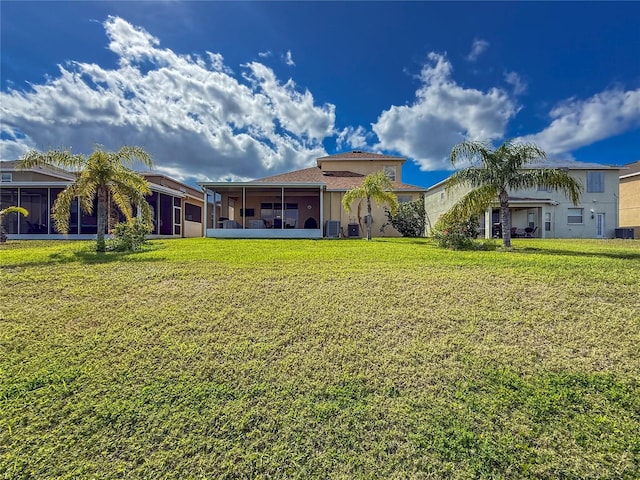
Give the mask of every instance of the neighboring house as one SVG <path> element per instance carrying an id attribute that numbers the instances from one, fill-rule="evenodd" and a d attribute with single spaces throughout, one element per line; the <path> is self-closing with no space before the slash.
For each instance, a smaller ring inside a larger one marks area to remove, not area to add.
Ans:
<path id="1" fill-rule="evenodd" d="M 318 158 L 315 167 L 308 168 L 247 182 L 198 182 L 210 197 L 215 199 L 221 209 L 205 214 L 213 217 L 212 227 L 206 230 L 206 237 L 282 238 L 360 237 L 364 235 L 366 216 L 366 205 L 364 200 L 353 204 L 351 214 L 344 211 L 341 201 L 347 191 L 361 184 L 366 175 L 383 170 L 392 181 L 394 191 L 401 203 L 418 199 L 424 188 L 402 183 L 402 166 L 407 159 L 402 157 L 355 151 Z M 399 236 L 398 232 L 389 225 L 384 232 L 380 232 L 380 227 L 387 222 L 383 207 L 374 206 L 372 213 L 373 233 L 377 236 Z"/>
<path id="2" fill-rule="evenodd" d="M 626 228 L 633 228 L 635 238 L 640 238 L 640 160 L 623 166 L 619 178 L 620 185 L 619 220 L 619 226 Z"/>
<path id="3" fill-rule="evenodd" d="M 0 166 L 0 209 L 13 205 L 26 208 L 29 213 L 27 217 L 12 215 L 5 219 L 8 235 L 11 239 L 59 239 L 63 238 L 92 239 L 97 232 L 97 221 L 95 204 L 93 215 L 88 215 L 79 209 L 77 199 L 72 203 L 69 235 L 63 235 L 56 231 L 55 226 L 50 216 L 51 209 L 59 193 L 75 180 L 73 173 L 54 167 L 36 167 L 24 170 L 16 169 L 16 161 L 1 161 Z M 156 172 L 142 172 L 141 174 L 149 181 L 152 193 L 147 199 L 153 209 L 154 217 L 154 228 L 149 237 L 198 237 L 203 235 L 204 229 L 203 223 L 204 197 L 202 192 Z"/>
<path id="4" fill-rule="evenodd" d="M 580 202 L 576 207 L 561 191 L 547 191 L 542 188 L 510 192 L 510 203 L 512 231 L 518 236 L 529 236 L 543 238 L 613 238 L 618 224 L 618 191 L 620 167 L 588 163 L 575 162 L 557 163 L 533 164 L 531 168 L 563 168 L 583 186 Z M 469 189 L 457 189 L 449 194 L 445 190 L 446 179 L 429 188 L 425 196 L 425 204 L 429 225 L 434 225 L 438 218 L 452 207 Z M 499 205 L 496 197 L 496 202 L 484 214 L 480 221 L 481 236 L 488 238 L 499 235 L 500 227 Z"/>

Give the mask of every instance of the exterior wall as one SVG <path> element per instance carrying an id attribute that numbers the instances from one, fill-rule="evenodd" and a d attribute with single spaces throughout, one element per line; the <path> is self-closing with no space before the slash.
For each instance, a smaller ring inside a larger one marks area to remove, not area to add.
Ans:
<path id="1" fill-rule="evenodd" d="M 330 191 L 325 193 L 324 215 L 326 220 L 335 220 L 340 221 L 340 225 L 343 237 L 349 236 L 348 227 L 349 224 L 357 224 L 359 228 L 359 237 L 366 237 L 366 227 L 365 218 L 367 214 L 367 210 L 366 199 L 362 199 L 353 203 L 351 207 L 351 212 L 347 213 L 342 206 L 342 202 L 345 192 Z M 379 230 L 387 221 L 384 206 L 379 206 L 374 202 L 372 202 L 372 237 L 398 237 L 402 235 L 394 228 L 390 225 L 386 226 L 383 232 Z M 409 192 L 395 192 L 396 195 L 411 196 L 413 202 L 419 197 L 419 193 Z"/>
<path id="2" fill-rule="evenodd" d="M 445 187 L 444 183 L 441 183 L 428 190 L 425 194 L 425 207 L 427 218 L 427 234 L 429 234 L 430 229 L 434 226 L 440 217 L 450 209 L 451 209 L 456 202 L 467 193 L 470 191 L 470 188 L 464 187 L 459 188 L 449 194 L 445 191 Z"/>
<path id="3" fill-rule="evenodd" d="M 32 171 L 28 170 L 15 170 L 6 173 L 11 173 L 12 177 L 12 183 L 25 182 L 63 182 L 70 181 L 66 178 L 60 177 Z M 11 183 L 9 183 L 2 185 L 7 185 Z"/>
<path id="4" fill-rule="evenodd" d="M 640 172 L 635 175 L 620 179 L 619 191 L 620 195 L 619 216 L 620 214 L 619 223 L 620 227 L 630 227 L 635 229 L 635 238 L 640 238 Z"/>
<path id="5" fill-rule="evenodd" d="M 402 182 L 402 164 L 405 162 L 398 160 L 388 160 L 390 161 L 380 160 L 371 161 L 363 160 L 331 160 L 327 161 L 323 161 L 320 166 L 322 171 L 348 171 L 366 175 L 380 171 L 386 166 L 396 166 L 396 177 L 395 181 Z"/>

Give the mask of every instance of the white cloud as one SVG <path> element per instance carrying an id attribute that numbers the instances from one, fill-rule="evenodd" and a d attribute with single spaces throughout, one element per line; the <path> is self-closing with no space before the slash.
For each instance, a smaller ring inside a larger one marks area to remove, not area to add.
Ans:
<path id="1" fill-rule="evenodd" d="M 482 53 L 487 50 L 490 45 L 488 41 L 480 39 L 474 39 L 471 49 L 470 53 L 466 57 L 468 61 L 473 62 L 477 61 L 477 60 Z"/>
<path id="2" fill-rule="evenodd" d="M 294 66 L 296 65 L 294 61 L 293 60 L 291 51 L 289 49 L 284 56 L 284 60 L 286 64 L 290 66 Z"/>
<path id="3" fill-rule="evenodd" d="M 486 92 L 461 86 L 451 79 L 452 66 L 445 56 L 430 52 L 427 64 L 423 67 L 420 77 L 423 85 L 416 91 L 416 99 L 412 105 L 392 106 L 381 114 L 372 128 L 380 140 L 376 147 L 382 150 L 394 151 L 414 159 L 423 170 L 442 169 L 450 168 L 449 156 L 452 146 L 466 139 L 479 140 L 487 140 L 503 137 L 507 124 L 517 113 L 517 107 L 505 91 L 495 88 Z"/>
<path id="4" fill-rule="evenodd" d="M 242 76 L 234 76 L 221 54 L 208 52 L 203 56 L 179 55 L 168 49 L 161 49 L 159 39 L 118 17 L 109 17 L 104 24 L 111 50 L 119 56 L 118 69 L 107 69 L 95 64 L 72 62 L 59 67 L 60 74 L 43 84 L 34 84 L 29 91 L 11 89 L 0 93 L 3 138 L 0 142 L 1 159 L 15 159 L 29 148 L 47 149 L 53 147 L 72 146 L 75 152 L 90 153 L 97 142 L 113 150 L 124 144 L 141 146 L 151 153 L 159 169 L 184 179 L 249 179 L 311 165 L 316 157 L 326 154 L 322 144 L 323 139 L 334 134 L 335 108 L 332 104 L 316 105 L 312 94 L 307 90 L 301 91 L 292 79 L 281 83 L 271 69 L 256 61 L 243 66 Z"/>
<path id="5" fill-rule="evenodd" d="M 506 83 L 511 85 L 513 88 L 513 94 L 518 95 L 523 94 L 527 89 L 528 85 L 527 84 L 518 73 L 514 72 L 505 72 L 504 76 Z"/>
<path id="6" fill-rule="evenodd" d="M 557 156 L 594 143 L 600 140 L 617 135 L 629 130 L 640 127 L 640 89 L 625 91 L 617 88 L 601 92 L 585 100 L 569 99 L 555 106 L 550 113 L 551 123 L 547 128 L 535 134 L 522 137 L 522 141 L 533 142 L 545 150 L 547 154 Z"/>
<path id="7" fill-rule="evenodd" d="M 358 126 L 357 128 L 349 127 L 344 128 L 338 135 L 337 142 L 337 149 L 340 150 L 351 148 L 352 149 L 366 149 L 368 146 L 368 140 L 372 135 L 371 133 L 366 131 L 362 126 Z"/>
<path id="8" fill-rule="evenodd" d="M 258 53 L 258 56 L 262 58 L 267 58 L 271 56 L 272 54 L 272 52 L 268 50 L 267 51 L 261 52 Z"/>

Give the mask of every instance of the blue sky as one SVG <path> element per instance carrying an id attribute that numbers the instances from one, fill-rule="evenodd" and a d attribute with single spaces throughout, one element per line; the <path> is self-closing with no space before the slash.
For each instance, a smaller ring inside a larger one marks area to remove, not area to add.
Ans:
<path id="1" fill-rule="evenodd" d="M 403 181 L 427 187 L 450 175 L 448 155 L 453 145 L 467 138 L 498 143 L 510 138 L 537 143 L 552 159 L 617 164 L 640 160 L 640 2 L 496 2 L 278 2 L 35 2 L 1 1 L 0 159 L 13 160 L 29 149 L 71 147 L 74 152 L 90 153 L 96 143 L 114 150 L 125 144 L 142 146 L 152 154 L 158 170 L 191 183 L 200 180 L 248 180 L 313 165 L 318 156 L 357 149 L 407 156 Z"/>

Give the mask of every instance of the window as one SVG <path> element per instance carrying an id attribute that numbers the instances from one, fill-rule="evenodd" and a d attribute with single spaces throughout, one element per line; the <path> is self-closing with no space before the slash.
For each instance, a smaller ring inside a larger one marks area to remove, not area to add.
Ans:
<path id="1" fill-rule="evenodd" d="M 412 202 L 413 200 L 413 196 L 411 195 L 398 195 L 397 197 L 398 203 L 405 203 Z"/>
<path id="2" fill-rule="evenodd" d="M 3 183 L 8 183 L 12 182 L 12 173 L 2 173 L 0 182 Z"/>
<path id="3" fill-rule="evenodd" d="M 604 193 L 604 172 L 590 171 L 587 174 L 587 193 Z"/>
<path id="4" fill-rule="evenodd" d="M 572 224 L 582 224 L 583 222 L 583 209 L 581 208 L 569 208 L 568 211 L 568 218 L 567 223 Z"/>
<path id="5" fill-rule="evenodd" d="M 549 212 L 545 212 L 545 231 L 551 231 L 551 213 Z"/>
<path id="6" fill-rule="evenodd" d="M 396 181 L 396 166 L 392 166 L 386 165 L 384 167 L 384 172 L 387 177 L 392 181 Z"/>
<path id="7" fill-rule="evenodd" d="M 542 192 L 551 192 L 551 188 L 547 186 L 543 185 L 539 185 L 537 189 L 537 191 Z"/>

